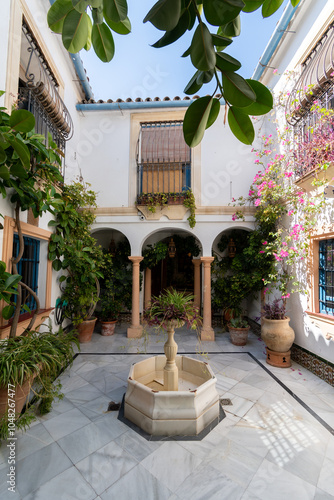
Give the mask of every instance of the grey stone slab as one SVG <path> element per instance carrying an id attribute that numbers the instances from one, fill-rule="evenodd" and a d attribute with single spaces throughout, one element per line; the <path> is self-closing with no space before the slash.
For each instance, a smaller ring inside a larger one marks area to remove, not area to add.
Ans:
<path id="1" fill-rule="evenodd" d="M 139 463 L 133 458 L 118 445 L 114 442 L 112 442 L 96 451 L 81 461 L 76 464 L 76 466 L 86 480 L 100 496 L 102 492 L 103 492 L 130 470 Z"/>
<path id="2" fill-rule="evenodd" d="M 73 466 L 45 483 L 24 498 L 23 500 L 95 500 L 96 496 L 96 492 L 91 487 L 85 480 L 76 468 Z"/>
<path id="3" fill-rule="evenodd" d="M 56 443 L 52 443 L 52 444 L 41 449 L 23 459 L 17 463 L 17 487 L 22 497 L 26 496 L 53 478 L 72 466 L 70 460 Z"/>
<path id="4" fill-rule="evenodd" d="M 95 451 L 101 448 L 116 438 L 125 431 L 124 429 L 119 421 L 111 418 L 107 420 L 105 419 L 91 423 L 64 437 L 58 440 L 59 445 L 74 464 L 80 461 Z"/>
<path id="5" fill-rule="evenodd" d="M 51 419 L 43 423 L 48 432 L 49 432 L 55 441 L 65 436 L 90 423 L 90 420 L 79 410 L 75 408 L 63 414 L 58 415 Z"/>
<path id="6" fill-rule="evenodd" d="M 160 500 L 169 500 L 171 495 L 171 491 L 147 470 L 139 464 L 122 477 L 102 494 L 101 495 L 101 500 L 109 500 L 120 499 L 124 500 L 131 499 Z"/>
<path id="7" fill-rule="evenodd" d="M 194 470 L 202 461 L 196 456 L 184 449 L 181 445 L 176 442 L 169 441 L 165 443 L 141 462 L 142 465 L 162 483 L 174 493 L 182 483 Z"/>
<path id="8" fill-rule="evenodd" d="M 162 445 L 162 441 L 153 441 L 147 440 L 138 433 L 131 429 L 121 435 L 115 440 L 118 445 L 126 451 L 137 460 L 140 462 L 141 461 L 156 450 Z"/>

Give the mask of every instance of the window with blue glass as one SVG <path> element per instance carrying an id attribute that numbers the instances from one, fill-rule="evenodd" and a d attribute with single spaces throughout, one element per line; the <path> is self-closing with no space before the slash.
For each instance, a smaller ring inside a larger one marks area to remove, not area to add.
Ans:
<path id="1" fill-rule="evenodd" d="M 327 239 L 319 242 L 319 312 L 323 314 L 334 315 L 334 239 Z"/>
<path id="2" fill-rule="evenodd" d="M 22 277 L 22 282 L 28 285 L 38 296 L 38 281 L 40 257 L 40 240 L 33 238 L 24 236 L 24 252 L 22 258 L 18 264 L 18 272 Z M 23 289 L 22 292 L 22 305 L 27 305 L 31 311 L 36 309 L 36 302 L 32 295 L 27 290 Z M 19 251 L 19 239 L 17 234 L 14 234 L 13 249 L 13 256 L 16 257 Z"/>

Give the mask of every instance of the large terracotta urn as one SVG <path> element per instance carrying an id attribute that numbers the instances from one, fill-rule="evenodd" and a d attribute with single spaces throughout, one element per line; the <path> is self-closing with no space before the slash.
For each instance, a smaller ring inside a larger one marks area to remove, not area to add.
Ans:
<path id="1" fill-rule="evenodd" d="M 289 351 L 293 343 L 295 338 L 295 334 L 293 329 L 289 325 L 290 318 L 288 316 L 284 319 L 268 319 L 264 317 L 263 322 L 261 328 L 261 337 L 262 339 L 270 350 L 283 353 Z"/>

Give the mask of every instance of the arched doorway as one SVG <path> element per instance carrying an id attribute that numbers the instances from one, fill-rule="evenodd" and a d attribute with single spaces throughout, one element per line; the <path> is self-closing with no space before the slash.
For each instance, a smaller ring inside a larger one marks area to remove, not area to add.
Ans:
<path id="1" fill-rule="evenodd" d="M 173 288 L 179 291 L 194 293 L 194 268 L 192 260 L 200 255 L 201 251 L 200 247 L 195 237 L 191 235 L 179 234 L 175 234 L 161 239 L 160 242 L 166 245 L 167 249 L 167 253 L 166 257 L 158 262 L 158 264 L 151 269 L 152 291 L 152 295 L 158 295 L 164 290 Z"/>

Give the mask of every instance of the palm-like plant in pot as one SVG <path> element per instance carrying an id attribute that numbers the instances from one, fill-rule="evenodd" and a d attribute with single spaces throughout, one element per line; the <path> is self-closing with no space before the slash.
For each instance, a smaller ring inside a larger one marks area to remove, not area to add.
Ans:
<path id="1" fill-rule="evenodd" d="M 174 339 L 174 329 L 183 326 L 185 323 L 188 328 L 195 329 L 201 325 L 201 319 L 198 308 L 193 303 L 194 297 L 184 292 L 179 292 L 173 289 L 167 290 L 158 297 L 153 297 L 148 307 L 144 310 L 143 317 L 148 325 L 167 331 L 168 338 L 164 346 L 164 351 L 167 359 L 164 371 L 164 384 L 165 390 L 177 390 L 178 384 L 178 370 L 175 362 L 178 346 Z"/>

